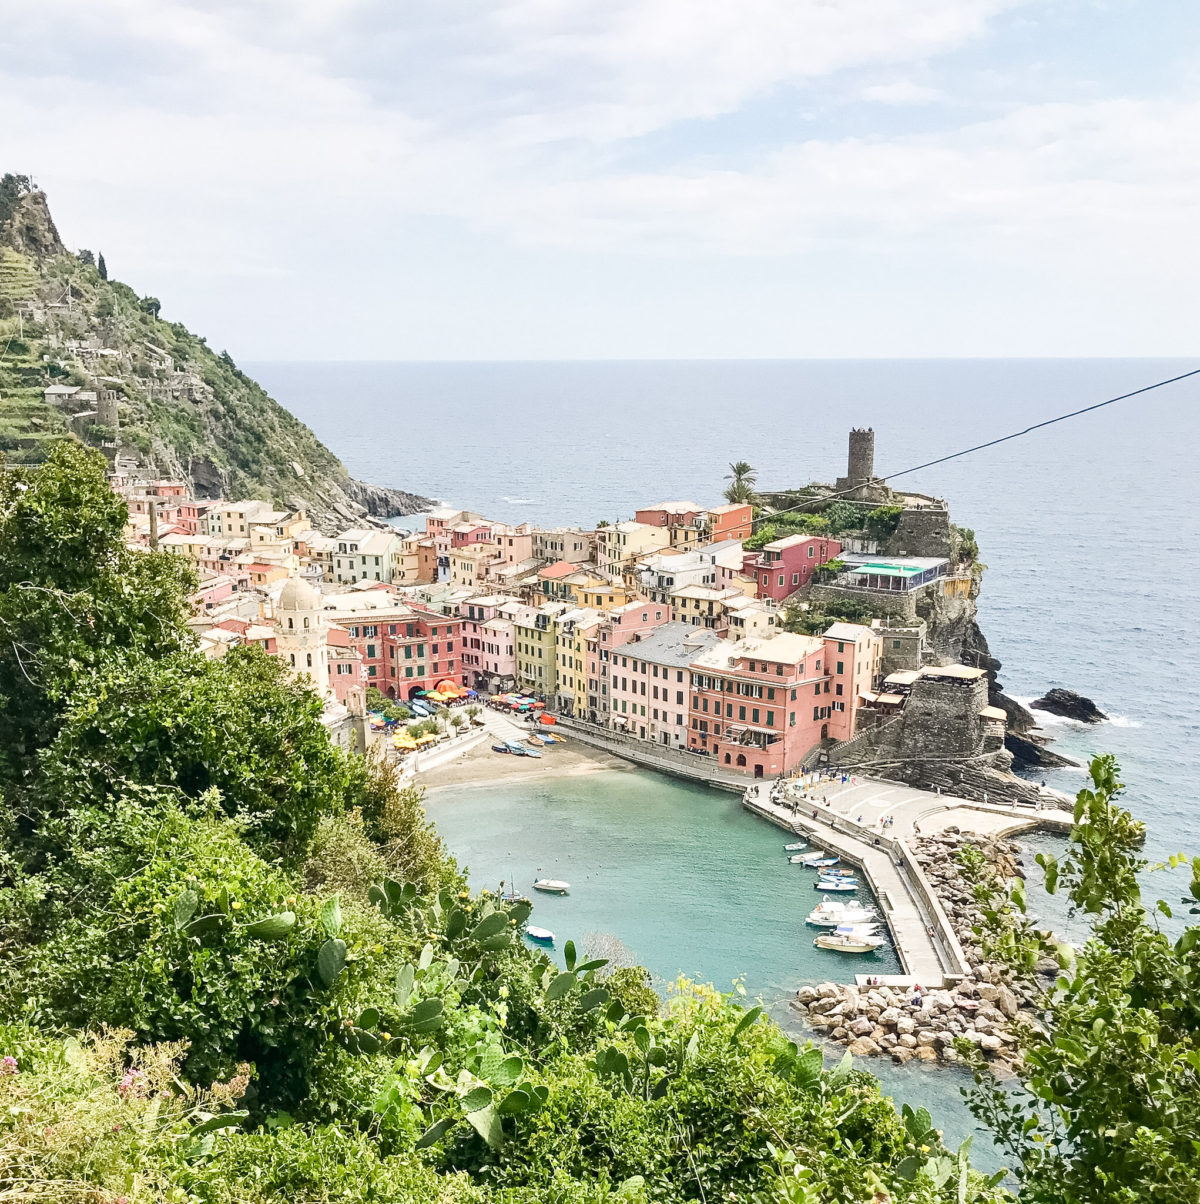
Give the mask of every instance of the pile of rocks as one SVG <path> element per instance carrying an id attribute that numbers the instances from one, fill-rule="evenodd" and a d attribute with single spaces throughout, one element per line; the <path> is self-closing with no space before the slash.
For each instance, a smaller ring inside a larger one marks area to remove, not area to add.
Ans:
<path id="1" fill-rule="evenodd" d="M 971 970 L 971 975 L 951 989 L 922 991 L 918 997 L 912 988 L 867 987 L 830 983 L 799 989 L 794 1006 L 806 1015 L 811 1028 L 846 1046 L 856 1055 L 889 1054 L 896 1061 L 958 1061 L 953 1041 L 961 1036 L 985 1054 L 999 1073 L 1020 1057 L 1011 1023 L 1020 1012 L 1033 1008 L 1034 988 L 1012 983 L 1004 966 L 985 962 L 975 929 L 982 917 L 955 853 L 962 844 L 970 842 L 980 849 L 1004 879 L 1021 875 L 1018 844 L 1004 839 L 965 837 L 952 827 L 938 836 L 912 839 L 908 844 L 941 902 Z"/>
<path id="2" fill-rule="evenodd" d="M 829 983 L 799 989 L 794 1007 L 806 1014 L 811 1028 L 847 1046 L 858 1057 L 887 1053 L 899 1064 L 911 1060 L 955 1062 L 959 1057 L 953 1046 L 956 1038 L 963 1037 L 992 1060 L 1011 1063 L 1019 1056 L 1009 1024 L 1021 1006 L 1017 996 L 1007 985 L 966 980 L 950 990 L 924 991 L 918 998 L 913 991 L 882 986 L 860 988 L 850 985 Z"/>

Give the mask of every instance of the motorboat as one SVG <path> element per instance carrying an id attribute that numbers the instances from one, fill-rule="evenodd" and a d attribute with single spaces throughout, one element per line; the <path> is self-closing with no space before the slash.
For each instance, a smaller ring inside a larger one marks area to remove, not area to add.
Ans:
<path id="1" fill-rule="evenodd" d="M 834 868 L 824 867 L 819 870 L 822 877 L 844 877 L 851 878 L 857 876 L 857 870 L 850 868 Z"/>
<path id="2" fill-rule="evenodd" d="M 570 888 L 570 884 L 564 881 L 548 879 L 538 879 L 533 882 L 534 889 L 547 893 L 551 893 L 561 895 L 566 895 Z"/>
<path id="3" fill-rule="evenodd" d="M 838 855 L 828 855 L 818 852 L 807 854 L 802 857 L 800 863 L 812 868 L 820 868 L 832 866 L 838 863 L 840 859 Z"/>
<path id="4" fill-rule="evenodd" d="M 847 882 L 857 885 L 859 880 L 856 875 L 832 874 L 822 870 L 818 875 L 818 881 L 835 883 L 840 882 Z"/>
<path id="5" fill-rule="evenodd" d="M 814 889 L 824 892 L 835 893 L 847 893 L 856 891 L 858 887 L 857 879 L 836 878 L 838 879 L 819 879 L 814 885 Z"/>
<path id="6" fill-rule="evenodd" d="M 506 744 L 496 744 L 491 746 L 493 751 L 504 754 L 509 754 L 510 750 Z"/>
<path id="7" fill-rule="evenodd" d="M 525 934 L 530 940 L 539 944 L 550 945 L 554 944 L 554 933 L 550 930 L 534 926 L 527 926 L 525 929 Z"/>
<path id="8" fill-rule="evenodd" d="M 854 902 L 842 902 L 824 898 L 806 919 L 807 923 L 814 926 L 834 928 L 838 925 L 869 922 L 876 920 L 876 914 L 873 909 Z"/>
<path id="9" fill-rule="evenodd" d="M 801 854 L 792 854 L 788 859 L 790 864 L 794 864 L 805 865 L 805 857 Z"/>
<path id="10" fill-rule="evenodd" d="M 802 852 L 808 848 L 807 842 L 802 841 L 784 845 L 784 851 L 790 853 Z"/>
<path id="11" fill-rule="evenodd" d="M 877 934 L 877 925 L 840 925 L 833 932 L 819 934 L 813 941 L 815 947 L 839 952 L 860 953 L 874 952 L 885 943 L 883 938 Z"/>

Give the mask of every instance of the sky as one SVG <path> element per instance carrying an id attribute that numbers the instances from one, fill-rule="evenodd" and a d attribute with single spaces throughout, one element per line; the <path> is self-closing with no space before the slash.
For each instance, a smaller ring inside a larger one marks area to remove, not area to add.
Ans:
<path id="1" fill-rule="evenodd" d="M 111 275 L 161 299 L 163 316 L 181 321 L 239 360 L 392 360 L 1187 355 L 1196 347 L 1200 269 L 1200 6 L 1183 0 L 200 0 L 0 0 L 0 170 L 34 175 L 69 246 L 104 251 Z"/>

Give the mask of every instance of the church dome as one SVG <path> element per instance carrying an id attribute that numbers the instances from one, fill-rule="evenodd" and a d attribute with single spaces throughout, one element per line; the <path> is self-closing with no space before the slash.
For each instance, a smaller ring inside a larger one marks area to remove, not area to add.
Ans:
<path id="1" fill-rule="evenodd" d="M 277 611 L 317 611 L 320 607 L 320 596 L 317 590 L 308 582 L 297 577 L 291 577 L 285 583 L 280 593 L 277 607 Z"/>

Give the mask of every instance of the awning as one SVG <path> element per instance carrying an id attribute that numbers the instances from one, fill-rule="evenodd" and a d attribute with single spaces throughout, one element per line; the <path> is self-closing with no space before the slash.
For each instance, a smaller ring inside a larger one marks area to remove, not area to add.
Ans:
<path id="1" fill-rule="evenodd" d="M 436 690 L 426 692 L 425 697 L 433 701 L 438 702 L 446 701 L 448 696 Z"/>

